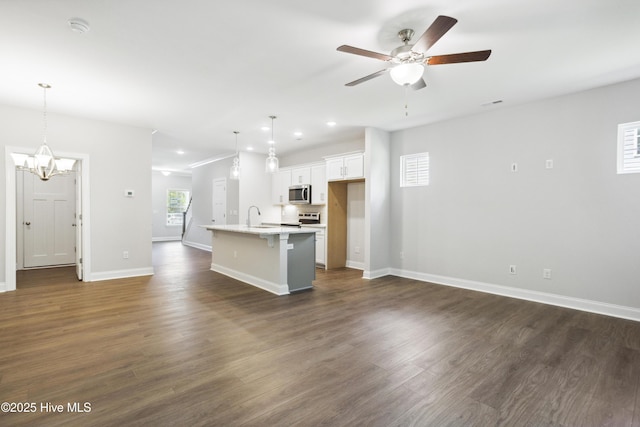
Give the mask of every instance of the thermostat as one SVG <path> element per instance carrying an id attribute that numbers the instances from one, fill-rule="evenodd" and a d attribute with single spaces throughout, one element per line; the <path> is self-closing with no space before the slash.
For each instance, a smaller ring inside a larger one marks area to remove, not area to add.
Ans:
<path id="1" fill-rule="evenodd" d="M 130 198 L 134 197 L 134 190 L 125 190 L 125 197 L 129 197 Z"/>

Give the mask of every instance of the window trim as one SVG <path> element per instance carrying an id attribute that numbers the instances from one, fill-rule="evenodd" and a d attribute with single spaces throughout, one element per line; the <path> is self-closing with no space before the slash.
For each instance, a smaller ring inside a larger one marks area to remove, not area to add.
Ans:
<path id="1" fill-rule="evenodd" d="M 419 153 L 400 155 L 400 188 L 428 186 L 430 181 L 430 158 L 428 152 Z M 407 169 L 407 162 L 416 162 L 415 171 L 415 179 L 409 178 L 408 173 L 412 171 Z M 424 162 L 422 166 L 419 163 Z"/>
<path id="2" fill-rule="evenodd" d="M 617 174 L 640 173 L 640 121 L 624 123 L 618 125 L 617 158 Z M 627 140 L 627 134 L 630 130 L 634 132 L 633 139 L 636 142 L 629 144 Z M 631 156 L 627 154 L 631 150 L 635 150 L 635 153 Z M 627 164 L 631 159 L 633 164 Z M 633 148 L 633 144 L 635 144 L 635 148 Z M 630 144 L 632 148 L 628 148 Z"/>
<path id="3" fill-rule="evenodd" d="M 170 188 L 166 190 L 166 195 L 165 206 L 166 212 L 165 225 L 169 227 L 176 226 L 183 226 L 183 211 L 187 208 L 190 196 L 190 191 L 185 189 Z M 172 192 L 181 192 L 186 194 L 186 199 L 184 205 L 177 206 L 178 208 L 182 207 L 182 211 L 178 212 L 170 212 L 171 204 L 170 193 Z M 175 220 L 170 220 L 172 218 Z"/>

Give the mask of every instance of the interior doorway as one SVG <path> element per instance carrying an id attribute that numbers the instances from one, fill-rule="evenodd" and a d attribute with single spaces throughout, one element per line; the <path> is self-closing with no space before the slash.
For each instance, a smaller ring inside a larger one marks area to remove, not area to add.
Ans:
<path id="1" fill-rule="evenodd" d="M 76 207 L 76 231 L 75 235 L 76 245 L 75 258 L 77 279 L 87 282 L 91 281 L 91 260 L 90 209 L 89 174 L 90 170 L 89 155 L 81 153 L 55 152 L 62 157 L 76 159 L 76 195 L 75 199 Z M 5 232 L 5 276 L 4 291 L 16 291 L 16 273 L 18 266 L 17 229 L 16 225 L 18 220 L 17 173 L 7 173 L 5 184 L 6 199 Z M 15 147 L 5 146 L 5 171 L 17 171 L 10 153 L 28 153 L 32 150 L 22 147 Z"/>

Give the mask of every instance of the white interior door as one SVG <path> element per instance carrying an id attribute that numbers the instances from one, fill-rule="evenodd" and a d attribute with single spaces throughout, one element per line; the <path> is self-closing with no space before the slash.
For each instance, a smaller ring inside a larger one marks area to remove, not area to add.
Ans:
<path id="1" fill-rule="evenodd" d="M 76 272 L 78 280 L 83 280 L 83 263 L 82 256 L 83 252 L 82 237 L 83 228 L 82 223 L 82 183 L 81 162 L 76 160 L 75 189 L 75 211 L 74 215 L 75 235 L 75 254 Z"/>
<path id="2" fill-rule="evenodd" d="M 213 181 L 213 189 L 212 198 L 213 202 L 212 211 L 212 223 L 216 225 L 226 225 L 226 178 L 220 178 Z"/>
<path id="3" fill-rule="evenodd" d="M 75 184 L 75 174 L 55 176 L 47 181 L 43 181 L 33 174 L 24 173 L 23 206 L 23 235 L 24 267 L 38 267 L 74 264 L 76 256 L 75 251 L 76 231 L 74 214 L 76 205 Z"/>

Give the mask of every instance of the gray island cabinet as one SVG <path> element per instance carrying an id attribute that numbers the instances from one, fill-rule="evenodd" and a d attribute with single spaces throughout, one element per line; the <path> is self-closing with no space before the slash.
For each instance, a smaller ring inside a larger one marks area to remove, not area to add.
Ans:
<path id="1" fill-rule="evenodd" d="M 212 257 L 211 270 L 247 283 L 278 295 L 286 295 L 293 292 L 312 288 L 315 277 L 315 230 L 306 228 L 284 227 L 269 227 L 261 226 L 249 227 L 245 225 L 203 226 L 212 232 Z"/>

